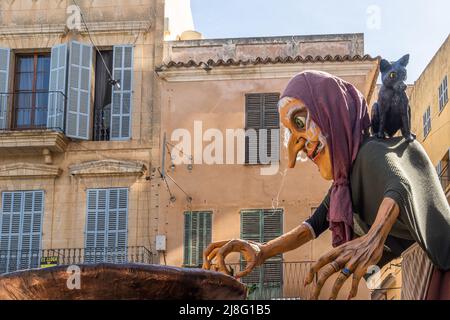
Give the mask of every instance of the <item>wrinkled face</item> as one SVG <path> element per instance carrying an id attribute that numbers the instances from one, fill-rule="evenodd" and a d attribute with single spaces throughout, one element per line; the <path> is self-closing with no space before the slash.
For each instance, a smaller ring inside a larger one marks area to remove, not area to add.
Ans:
<path id="1" fill-rule="evenodd" d="M 294 169 L 298 154 L 302 151 L 306 154 L 308 158 L 316 164 L 322 177 L 327 180 L 333 180 L 333 174 L 329 147 L 319 127 L 309 118 L 307 108 L 303 102 L 294 98 L 283 98 L 279 104 L 279 111 L 282 124 L 286 127 L 290 134 L 287 146 L 289 162 L 288 167 Z"/>

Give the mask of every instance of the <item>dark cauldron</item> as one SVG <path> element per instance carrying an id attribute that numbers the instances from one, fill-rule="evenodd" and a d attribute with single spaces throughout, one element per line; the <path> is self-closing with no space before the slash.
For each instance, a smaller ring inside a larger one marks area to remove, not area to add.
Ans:
<path id="1" fill-rule="evenodd" d="M 80 289 L 69 289 L 67 283 L 72 274 L 68 272 L 68 266 L 58 266 L 49 268 L 28 270 L 6 274 L 0 277 L 0 299 L 25 300 L 136 300 L 179 300 L 183 299 L 196 300 L 241 300 L 246 298 L 246 287 L 232 277 L 216 272 L 197 269 L 189 269 L 155 265 L 133 264 L 92 264 L 88 265 L 78 265 L 81 271 L 80 276 Z"/>

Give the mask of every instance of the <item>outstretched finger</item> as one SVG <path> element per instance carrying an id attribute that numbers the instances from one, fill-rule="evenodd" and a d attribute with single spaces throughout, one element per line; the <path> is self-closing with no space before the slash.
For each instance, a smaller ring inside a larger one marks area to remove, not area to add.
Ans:
<path id="1" fill-rule="evenodd" d="M 319 273 L 318 276 L 318 280 L 316 284 L 315 285 L 313 293 L 311 299 L 313 300 L 317 300 L 319 296 L 323 286 L 328 278 L 336 272 L 335 268 L 331 264 L 327 264 Z"/>
<path id="2" fill-rule="evenodd" d="M 359 283 L 363 275 L 355 273 L 353 276 L 352 285 L 351 290 L 348 297 L 348 300 L 353 299 L 357 295 Z"/>
<path id="3" fill-rule="evenodd" d="M 344 283 L 345 283 L 348 278 L 348 276 L 342 273 L 340 273 L 335 282 L 333 286 L 332 291 L 330 298 L 331 300 L 335 300 Z"/>
<path id="4" fill-rule="evenodd" d="M 307 275 L 305 279 L 305 285 L 310 284 L 314 278 L 314 276 L 320 269 L 334 260 L 340 254 L 341 250 L 339 249 L 335 249 L 320 258 L 309 270 Z"/>

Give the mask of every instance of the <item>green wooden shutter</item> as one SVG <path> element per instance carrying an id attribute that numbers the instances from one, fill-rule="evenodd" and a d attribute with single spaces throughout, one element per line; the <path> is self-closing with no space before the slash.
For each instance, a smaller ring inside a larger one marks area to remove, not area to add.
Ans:
<path id="1" fill-rule="evenodd" d="M 119 188 L 115 189 L 89 189 L 87 192 L 87 213 L 86 224 L 85 247 L 85 259 L 86 263 L 110 262 L 119 263 L 124 263 L 127 259 L 127 238 L 128 232 L 127 228 L 128 212 L 128 189 L 124 188 Z"/>
<path id="2" fill-rule="evenodd" d="M 203 250 L 211 243 L 212 235 L 212 212 L 208 211 L 203 211 L 199 212 L 184 212 L 184 265 L 189 266 L 201 266 L 203 262 Z"/>
<path id="3" fill-rule="evenodd" d="M 86 140 L 90 139 L 91 99 L 91 86 L 92 64 L 92 59 L 93 49 L 91 45 L 84 44 L 74 41 L 70 42 L 69 59 L 69 69 L 67 106 L 66 135 L 72 138 Z"/>
<path id="4" fill-rule="evenodd" d="M 280 126 L 280 122 L 278 109 L 279 93 L 269 93 L 263 95 L 263 126 L 267 131 L 267 142 L 266 146 L 267 156 L 271 159 L 275 160 L 279 160 L 280 154 L 280 136 L 279 132 Z M 275 154 L 271 155 L 273 151 Z"/>
<path id="5" fill-rule="evenodd" d="M 47 128 L 52 128 L 62 130 L 64 129 L 64 123 L 66 84 L 67 57 L 68 49 L 67 44 L 61 44 L 53 47 L 51 51 L 50 73 L 49 86 L 48 106 L 47 121 Z"/>
<path id="6" fill-rule="evenodd" d="M 0 220 L 0 273 L 10 272 L 14 271 L 39 267 L 41 244 L 42 226 L 42 222 L 44 207 L 44 191 L 19 191 L 17 192 L 4 192 L 2 195 L 2 212 Z"/>
<path id="7" fill-rule="evenodd" d="M 120 46 L 114 46 L 113 61 L 113 74 L 115 80 L 120 80 L 120 90 L 114 85 L 112 92 L 111 130 L 111 140 L 126 140 L 130 139 L 131 133 L 132 93 L 133 61 L 133 47 L 130 45 L 124 45 Z"/>
<path id="8" fill-rule="evenodd" d="M 274 145 L 274 150 L 277 154 L 276 160 L 279 160 L 279 134 L 271 130 L 279 130 L 280 124 L 278 109 L 279 93 L 266 93 L 262 94 L 246 94 L 245 99 L 246 97 L 246 121 L 245 119 L 246 130 L 253 129 L 257 131 L 257 137 L 256 141 L 253 141 L 246 136 L 246 163 L 251 164 L 261 163 L 261 161 L 266 162 L 266 159 L 261 159 L 260 154 L 259 155 L 261 149 L 263 153 L 266 151 L 267 156 L 263 158 L 271 157 L 272 149 L 272 145 Z M 260 129 L 267 129 L 266 144 L 261 146 L 260 143 L 264 143 L 260 139 Z"/>
<path id="9" fill-rule="evenodd" d="M 283 212 L 280 208 L 275 210 L 269 209 L 258 209 L 254 210 L 241 210 L 241 238 L 247 240 L 252 240 L 262 243 L 267 242 L 278 237 L 282 234 L 283 226 Z M 264 299 L 281 297 L 283 279 L 282 260 L 282 255 L 278 255 L 268 260 L 261 266 L 254 269 L 250 274 L 243 278 L 243 282 L 249 285 L 255 285 L 258 287 L 250 297 L 252 299 Z M 241 256 L 241 269 L 245 268 L 244 261 Z"/>
<path id="10" fill-rule="evenodd" d="M 8 107 L 8 94 L 9 76 L 10 54 L 10 48 L 0 48 L 0 129 L 6 129 L 8 124 L 7 123 L 8 119 L 7 115 Z"/>
<path id="11" fill-rule="evenodd" d="M 261 94 L 246 94 L 245 99 L 245 129 L 247 130 L 252 129 L 256 131 L 256 138 L 246 135 L 245 144 L 245 162 L 248 164 L 255 164 L 259 163 L 259 150 L 258 146 L 259 140 L 259 129 L 263 128 L 262 107 L 263 102 Z"/>

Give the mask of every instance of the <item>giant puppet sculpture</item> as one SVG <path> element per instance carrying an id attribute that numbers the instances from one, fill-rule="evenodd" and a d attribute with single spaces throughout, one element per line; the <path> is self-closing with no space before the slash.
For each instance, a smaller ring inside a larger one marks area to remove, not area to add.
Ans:
<path id="1" fill-rule="evenodd" d="M 371 125 L 365 99 L 354 86 L 334 76 L 323 72 L 307 71 L 299 74 L 290 81 L 279 103 L 279 110 L 281 122 L 291 135 L 288 144 L 289 168 L 295 167 L 298 152 L 304 152 L 318 168 L 322 177 L 333 182 L 330 190 L 319 207 L 311 217 L 293 230 L 267 243 L 259 243 L 241 240 L 229 240 L 212 243 L 204 252 L 204 268 L 218 267 L 220 271 L 229 273 L 225 261 L 226 256 L 232 252 L 240 252 L 247 261 L 247 268 L 235 276 L 242 277 L 250 273 L 252 269 L 271 257 L 297 248 L 318 237 L 327 229 L 331 230 L 334 249 L 324 255 L 311 267 L 304 284 L 311 284 L 316 274 L 312 298 L 318 298 L 323 285 L 331 275 L 338 273 L 330 298 L 334 299 L 347 279 L 352 282 L 349 299 L 356 296 L 359 283 L 371 265 L 382 267 L 417 242 L 434 266 L 428 278 L 439 286 L 450 286 L 450 209 L 433 166 L 419 142 L 411 141 L 410 136 L 385 139 L 370 136 L 369 129 Z"/>

